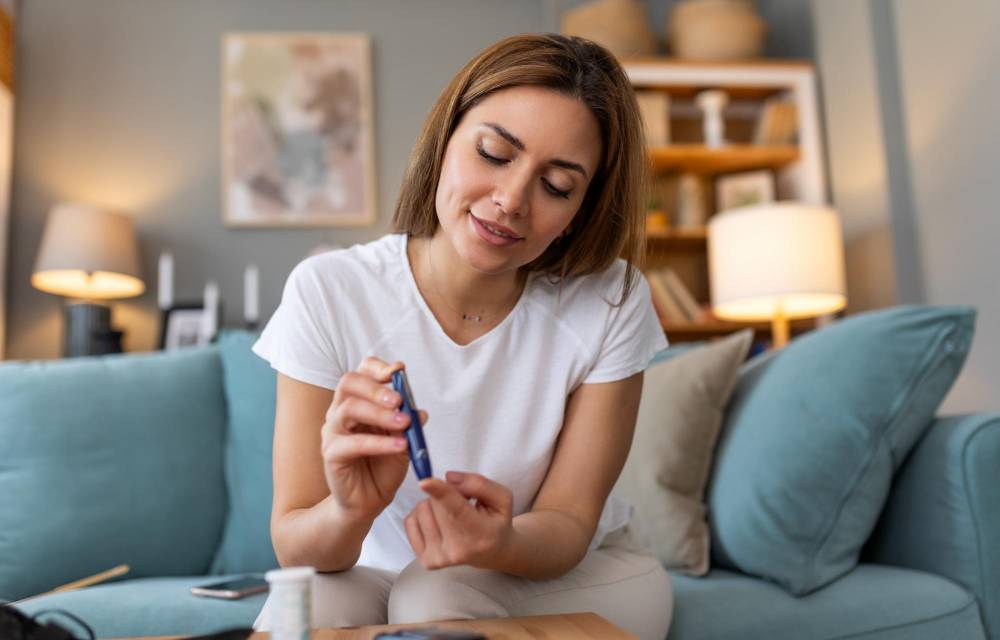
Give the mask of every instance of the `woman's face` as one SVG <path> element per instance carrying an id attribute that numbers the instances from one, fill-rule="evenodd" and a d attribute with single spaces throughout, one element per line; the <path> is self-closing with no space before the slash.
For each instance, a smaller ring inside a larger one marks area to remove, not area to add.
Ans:
<path id="1" fill-rule="evenodd" d="M 493 274 L 514 270 L 536 259 L 566 229 L 580 208 L 602 152 L 599 125 L 590 110 L 577 99 L 544 87 L 518 86 L 493 93 L 465 114 L 447 145 L 435 201 L 441 229 L 459 256 L 476 271 Z"/>

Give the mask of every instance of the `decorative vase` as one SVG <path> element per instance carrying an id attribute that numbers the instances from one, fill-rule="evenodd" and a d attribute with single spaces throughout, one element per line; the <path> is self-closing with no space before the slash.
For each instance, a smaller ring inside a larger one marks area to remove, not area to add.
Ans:
<path id="1" fill-rule="evenodd" d="M 593 41 L 603 46 L 619 59 L 641 56 L 649 56 L 655 54 L 657 50 L 656 38 L 648 25 L 645 6 L 635 0 L 599 0 L 564 12 L 561 21 L 561 32 L 565 35 L 579 36 Z"/>
<path id="2" fill-rule="evenodd" d="M 701 176 L 691 173 L 685 173 L 680 176 L 678 188 L 676 215 L 674 226 L 679 229 L 701 230 L 705 228 L 708 217 L 706 197 L 706 191 L 704 180 Z"/>
<path id="3" fill-rule="evenodd" d="M 761 57 L 767 25 L 757 13 L 753 3 L 747 0 L 683 0 L 672 7 L 668 20 L 667 31 L 673 53 L 680 58 L 708 60 L 734 60 Z"/>

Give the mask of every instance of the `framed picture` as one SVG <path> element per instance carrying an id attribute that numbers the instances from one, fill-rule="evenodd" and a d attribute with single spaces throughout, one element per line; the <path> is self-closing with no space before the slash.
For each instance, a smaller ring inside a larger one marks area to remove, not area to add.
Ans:
<path id="1" fill-rule="evenodd" d="M 715 184 L 716 196 L 716 211 L 723 211 L 734 208 L 775 201 L 775 182 L 773 173 L 769 170 L 757 170 L 753 171 L 717 176 Z"/>
<path id="2" fill-rule="evenodd" d="M 182 348 L 208 345 L 212 341 L 221 316 L 221 303 L 217 308 L 215 320 L 205 318 L 207 312 L 201 302 L 178 304 L 162 312 L 161 327 L 159 346 L 161 350 L 173 350 Z"/>
<path id="3" fill-rule="evenodd" d="M 238 227 L 359 226 L 375 224 L 376 218 L 370 40 L 365 34 L 291 33 L 233 33 L 224 35 L 222 49 L 222 184 L 225 224 Z"/>

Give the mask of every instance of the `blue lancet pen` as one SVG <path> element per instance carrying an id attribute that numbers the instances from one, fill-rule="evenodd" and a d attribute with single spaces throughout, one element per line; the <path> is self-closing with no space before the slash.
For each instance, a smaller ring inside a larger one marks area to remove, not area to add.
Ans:
<path id="1" fill-rule="evenodd" d="M 408 450 L 413 469 L 420 480 L 432 477 L 431 464 L 428 451 L 424 439 L 419 412 L 417 408 L 404 370 L 398 370 L 392 374 L 392 386 L 402 397 L 402 405 L 401 410 L 407 413 L 410 417 L 410 425 L 404 432 L 408 445 Z"/>

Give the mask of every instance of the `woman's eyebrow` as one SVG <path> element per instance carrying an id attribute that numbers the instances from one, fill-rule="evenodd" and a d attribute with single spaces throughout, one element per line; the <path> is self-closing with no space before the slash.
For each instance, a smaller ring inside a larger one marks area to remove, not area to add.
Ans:
<path id="1" fill-rule="evenodd" d="M 523 142 L 499 124 L 489 122 L 485 122 L 481 124 L 495 131 L 499 135 L 516 148 L 521 151 L 525 151 L 525 146 Z M 579 164 L 571 161 L 560 159 L 551 159 L 550 164 L 579 172 L 585 179 L 587 176 L 587 171 Z"/>

